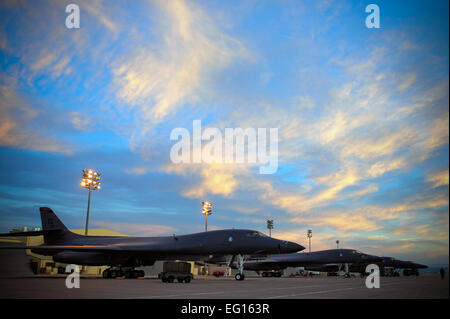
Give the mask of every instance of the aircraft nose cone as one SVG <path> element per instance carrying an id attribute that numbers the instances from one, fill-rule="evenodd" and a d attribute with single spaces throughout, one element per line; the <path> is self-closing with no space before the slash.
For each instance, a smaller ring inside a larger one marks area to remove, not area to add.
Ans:
<path id="1" fill-rule="evenodd" d="M 303 250 L 306 248 L 294 242 L 291 242 L 287 241 L 285 245 L 286 249 L 286 253 L 292 253 Z"/>

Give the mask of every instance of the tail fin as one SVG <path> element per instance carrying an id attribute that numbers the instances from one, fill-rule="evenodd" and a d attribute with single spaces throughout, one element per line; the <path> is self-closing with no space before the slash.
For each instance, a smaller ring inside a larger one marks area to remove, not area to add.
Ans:
<path id="1" fill-rule="evenodd" d="M 44 237 L 44 244 L 54 244 L 61 243 L 69 239 L 75 238 L 79 236 L 69 231 L 67 228 L 50 208 L 46 207 L 40 207 L 41 218 Z"/>

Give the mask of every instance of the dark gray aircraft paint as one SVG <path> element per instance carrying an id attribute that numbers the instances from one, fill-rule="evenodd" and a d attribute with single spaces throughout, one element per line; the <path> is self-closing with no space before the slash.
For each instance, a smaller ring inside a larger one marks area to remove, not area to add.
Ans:
<path id="1" fill-rule="evenodd" d="M 411 261 L 404 261 L 391 257 L 381 257 L 382 261 L 377 263 L 377 264 L 380 268 L 383 267 L 391 267 L 395 269 L 419 269 L 428 268 L 428 266 L 426 265 L 415 263 Z"/>
<path id="2" fill-rule="evenodd" d="M 244 269 L 257 271 L 266 270 L 281 270 L 290 267 L 306 267 L 315 265 L 334 264 L 338 265 L 347 264 L 374 263 L 381 260 L 380 257 L 370 255 L 351 249 L 334 249 L 330 250 L 326 250 L 308 253 L 296 253 L 272 255 L 265 258 L 252 258 L 246 261 L 244 265 Z"/>
<path id="3" fill-rule="evenodd" d="M 135 267 L 147 265 L 153 265 L 156 260 L 173 260 L 177 259 L 194 260 L 204 260 L 210 255 L 268 254 L 280 252 L 289 253 L 304 249 L 304 247 L 295 243 L 271 238 L 257 231 L 235 229 L 219 230 L 185 235 L 162 237 L 129 237 L 107 236 L 84 236 L 70 232 L 50 208 L 42 207 L 40 209 L 43 230 L 35 232 L 0 234 L 0 237 L 10 236 L 44 235 L 44 244 L 37 246 L 26 246 L 0 247 L 4 249 L 30 249 L 37 254 L 53 256 L 54 261 L 70 264 L 99 266 L 104 265 L 124 267 Z"/>
<path id="4" fill-rule="evenodd" d="M 413 261 L 404 261 L 391 257 L 379 257 L 379 261 L 365 261 L 358 263 L 351 264 L 348 271 L 364 274 L 367 266 L 372 263 L 378 265 L 382 274 L 385 268 L 402 269 L 408 269 L 415 270 L 424 268 L 428 268 L 428 266 L 412 262 Z M 340 264 L 324 264 L 322 265 L 309 265 L 305 267 L 305 270 L 311 271 L 330 272 L 338 272 L 340 268 Z"/>

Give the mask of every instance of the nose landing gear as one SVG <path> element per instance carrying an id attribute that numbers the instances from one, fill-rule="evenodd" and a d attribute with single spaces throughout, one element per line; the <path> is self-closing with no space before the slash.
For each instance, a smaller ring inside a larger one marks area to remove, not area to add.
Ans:
<path id="1" fill-rule="evenodd" d="M 235 279 L 239 281 L 241 281 L 245 279 L 245 275 L 243 274 L 244 264 L 244 259 L 243 255 L 239 254 L 238 256 L 237 254 L 238 260 L 238 267 L 239 273 L 235 275 Z"/>
<path id="2" fill-rule="evenodd" d="M 243 274 L 238 273 L 238 274 L 235 275 L 235 279 L 239 281 L 241 281 L 245 279 L 245 275 Z"/>

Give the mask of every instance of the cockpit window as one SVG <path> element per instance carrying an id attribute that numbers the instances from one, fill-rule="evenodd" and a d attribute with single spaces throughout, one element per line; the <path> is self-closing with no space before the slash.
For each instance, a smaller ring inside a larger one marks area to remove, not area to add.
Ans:
<path id="1" fill-rule="evenodd" d="M 249 237 L 267 237 L 266 235 L 260 232 L 256 231 L 251 231 L 247 232 L 246 236 Z"/>

